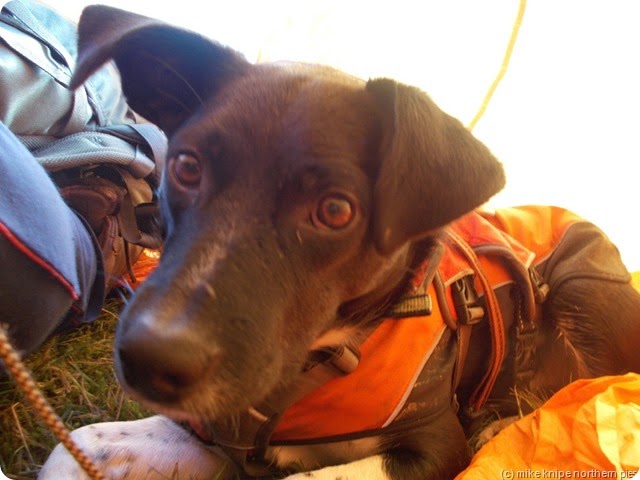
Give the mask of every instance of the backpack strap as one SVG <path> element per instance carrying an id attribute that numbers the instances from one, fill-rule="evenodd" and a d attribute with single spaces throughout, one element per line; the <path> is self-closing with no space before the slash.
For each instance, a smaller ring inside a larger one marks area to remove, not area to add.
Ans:
<path id="1" fill-rule="evenodd" d="M 67 86 L 75 65 L 74 59 L 56 37 L 50 33 L 25 5 L 20 0 L 11 0 L 5 4 L 3 10 L 9 13 L 12 17 L 6 16 L 2 17 L 6 23 L 30 35 L 46 45 L 53 52 L 59 57 L 57 62 L 53 62 L 47 57 L 45 52 L 39 44 L 32 44 L 36 48 L 31 48 L 31 42 L 25 42 L 24 35 L 12 36 L 10 29 L 4 27 L 3 38 L 10 43 L 13 49 L 36 64 L 44 71 Z M 86 125 L 88 114 L 91 110 L 85 88 L 78 88 L 73 93 L 73 102 L 70 115 L 60 134 L 67 135 L 84 130 Z M 66 69 L 60 68 L 66 65 Z"/>

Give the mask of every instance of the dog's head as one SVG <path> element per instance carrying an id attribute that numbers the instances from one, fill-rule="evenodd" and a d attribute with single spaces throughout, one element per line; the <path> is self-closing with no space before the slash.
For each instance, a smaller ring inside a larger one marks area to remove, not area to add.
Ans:
<path id="1" fill-rule="evenodd" d="M 353 325 L 368 319 L 361 310 L 392 297 L 409 273 L 417 244 L 434 235 L 443 226 L 486 201 L 504 185 L 502 166 L 458 121 L 442 112 L 422 91 L 387 79 L 363 81 L 326 67 L 295 64 L 249 64 L 240 54 L 198 35 L 148 18 L 98 5 L 84 11 L 80 24 L 80 54 L 74 82 L 77 86 L 105 61 L 116 60 L 130 106 L 166 131 L 171 143 L 159 193 L 166 232 L 162 261 L 123 313 L 116 340 L 116 361 L 119 378 L 128 390 L 163 412 L 206 420 L 232 414 L 261 401 L 273 390 L 296 379 L 312 346 L 317 346 L 328 332 L 350 332 Z"/>

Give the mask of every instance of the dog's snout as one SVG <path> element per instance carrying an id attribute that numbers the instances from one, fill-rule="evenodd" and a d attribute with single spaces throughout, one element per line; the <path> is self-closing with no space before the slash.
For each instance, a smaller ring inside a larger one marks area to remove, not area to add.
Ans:
<path id="1" fill-rule="evenodd" d="M 169 404 L 178 401 L 202 380 L 219 364 L 219 356 L 210 348 L 205 352 L 195 339 L 176 333 L 157 332 L 152 328 L 138 325 L 120 338 L 116 350 L 118 369 L 121 382 L 141 394 L 147 399 L 159 403 Z"/>

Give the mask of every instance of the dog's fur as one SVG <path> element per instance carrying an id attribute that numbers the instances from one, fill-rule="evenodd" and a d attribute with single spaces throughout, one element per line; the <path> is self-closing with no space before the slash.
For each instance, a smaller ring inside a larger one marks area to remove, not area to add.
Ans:
<path id="1" fill-rule="evenodd" d="M 196 35 L 141 16 L 103 7 L 89 7 L 80 21 L 80 53 L 75 82 L 76 86 L 105 61 L 114 58 L 122 74 L 123 87 L 133 108 L 167 132 L 171 143 L 159 194 L 164 219 L 165 237 L 163 259 L 123 313 L 117 334 L 115 355 L 118 378 L 129 393 L 171 419 L 205 422 L 234 416 L 297 378 L 312 345 L 319 346 L 328 335 L 341 334 L 345 342 L 365 331 L 402 292 L 414 266 L 422 261 L 426 245 L 444 225 L 485 202 L 505 184 L 501 164 L 458 121 L 444 113 L 420 90 L 386 79 L 362 81 L 330 68 L 298 64 L 249 64 L 236 52 Z M 640 369 L 637 346 L 640 341 L 640 298 L 629 285 L 616 285 L 604 293 L 592 281 L 559 290 L 546 311 L 548 329 L 544 341 L 554 345 L 545 361 L 556 365 L 543 371 L 559 376 L 537 381 L 552 390 L 566 384 L 576 372 L 591 376 Z M 295 464 L 314 470 L 287 478 L 396 480 L 453 478 L 468 462 L 465 435 L 453 409 L 428 425 L 400 434 L 312 447 L 283 447 L 267 452 L 283 470 Z M 214 478 L 225 458 L 162 416 L 136 422 L 89 426 L 75 433 L 75 439 L 92 452 L 111 478 L 190 478 Z M 58 448 L 43 470 L 40 478 L 82 478 L 76 467 Z M 585 316 L 574 317 L 571 306 L 584 303 Z"/>

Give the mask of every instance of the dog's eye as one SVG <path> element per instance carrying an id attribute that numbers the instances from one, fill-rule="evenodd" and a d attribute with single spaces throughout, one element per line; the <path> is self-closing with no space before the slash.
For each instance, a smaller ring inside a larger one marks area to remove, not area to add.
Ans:
<path id="1" fill-rule="evenodd" d="M 182 185 L 190 188 L 197 187 L 201 180 L 202 174 L 199 160 L 193 155 L 186 153 L 182 153 L 173 159 L 172 164 L 172 172 L 175 179 Z"/>
<path id="2" fill-rule="evenodd" d="M 352 203 L 345 197 L 341 195 L 332 195 L 324 197 L 319 203 L 313 219 L 323 225 L 332 229 L 340 229 L 345 227 L 351 222 L 355 215 L 354 209 Z"/>

